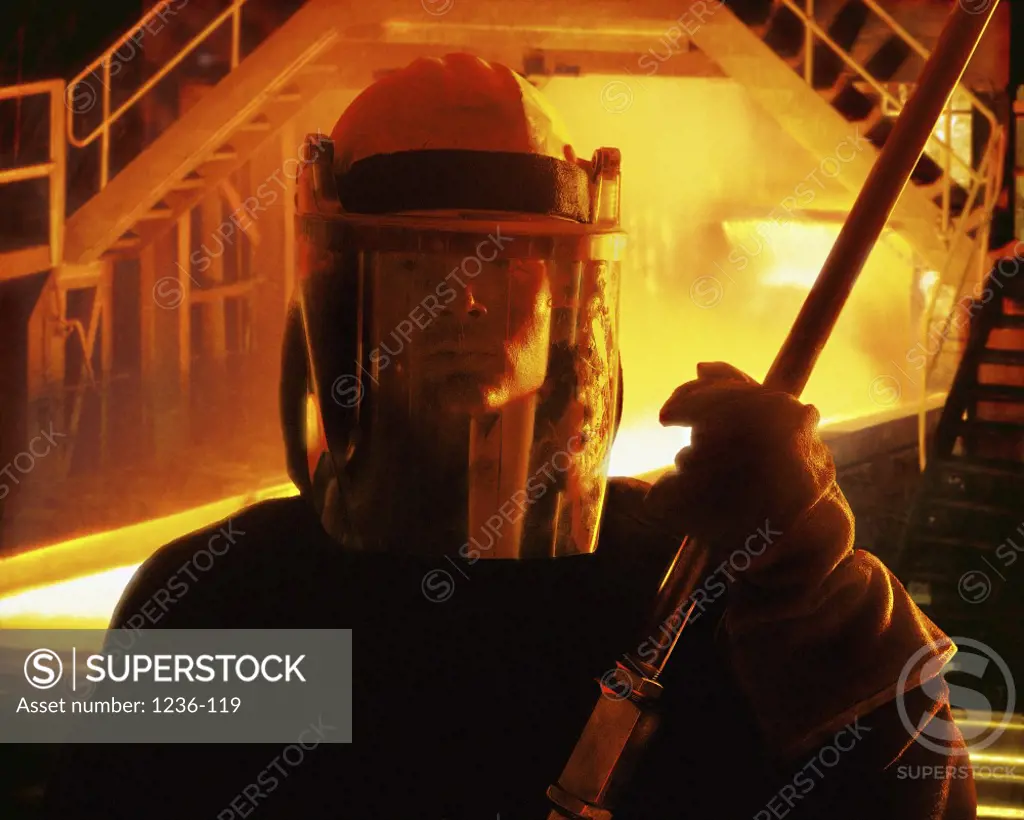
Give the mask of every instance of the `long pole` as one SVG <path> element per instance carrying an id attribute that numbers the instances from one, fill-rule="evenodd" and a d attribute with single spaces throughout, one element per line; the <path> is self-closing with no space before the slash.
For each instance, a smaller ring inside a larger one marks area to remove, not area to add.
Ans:
<path id="1" fill-rule="evenodd" d="M 916 90 L 901 113 L 822 268 L 765 379 L 766 387 L 800 396 L 867 259 L 886 224 L 921 155 L 948 100 L 964 72 L 999 2 L 994 0 L 987 9 L 976 13 L 969 10 L 971 2 L 959 2 L 947 23 L 935 49 L 924 68 Z M 689 539 L 685 539 L 662 583 L 650 624 L 655 630 L 688 598 L 702 577 L 701 557 L 693 554 L 707 551 L 693 548 Z M 671 651 L 671 644 L 649 663 L 660 673 Z M 690 560 L 682 560 L 685 553 L 692 553 Z"/>
<path id="2" fill-rule="evenodd" d="M 916 90 L 901 113 L 849 215 L 836 242 L 764 381 L 766 387 L 800 396 L 871 251 L 907 183 L 948 100 L 962 76 L 999 3 L 993 0 L 983 9 L 976 9 L 977 2 L 962 0 L 957 4 L 924 68 Z M 708 559 L 707 548 L 686 536 L 667 571 L 659 590 L 644 636 L 654 634 L 665 624 L 675 627 L 675 639 L 648 653 L 644 661 L 627 651 L 627 662 L 616 664 L 630 697 L 601 697 L 557 784 L 547 791 L 554 806 L 548 820 L 563 818 L 611 818 L 608 802 L 621 787 L 624 773 L 632 769 L 654 730 L 656 718 L 650 708 L 662 692 L 658 681 L 693 608 L 685 605 L 704 574 Z"/>

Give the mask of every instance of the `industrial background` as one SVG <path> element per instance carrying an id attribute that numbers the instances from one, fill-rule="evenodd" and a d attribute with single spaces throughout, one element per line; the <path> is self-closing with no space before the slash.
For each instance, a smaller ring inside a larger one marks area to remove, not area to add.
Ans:
<path id="1" fill-rule="evenodd" d="M 112 0 L 102 5 L 40 0 L 0 8 L 0 627 L 55 625 L 103 626 L 134 568 L 160 545 L 258 498 L 295 492 L 286 478 L 277 411 L 278 358 L 285 310 L 295 279 L 293 199 L 304 134 L 330 131 L 343 108 L 372 80 L 419 57 L 463 51 L 508 64 L 544 90 L 571 127 L 579 156 L 609 144 L 623 153 L 623 216 L 631 247 L 623 279 L 622 324 L 626 408 L 611 467 L 618 475 L 650 475 L 670 464 L 682 440 L 657 424 L 657 409 L 700 360 L 724 360 L 763 378 L 952 9 L 949 0 L 605 0 L 584 3 L 477 0 L 386 0 L 358 5 L 320 0 Z M 857 520 L 857 546 L 881 554 L 944 630 L 967 628 L 1014 654 L 1023 574 L 999 555 L 1024 526 L 1024 286 L 1013 251 L 1024 232 L 1024 200 L 1016 185 L 1024 160 L 1016 125 L 1024 113 L 1022 55 L 1024 8 L 1004 1 L 946 111 L 863 274 L 803 398 L 817 406 Z M 989 817 L 1024 817 L 1021 779 L 984 784 Z M 976 567 L 996 588 L 974 601 L 960 582 Z M 970 300 L 995 288 L 983 321 L 968 322 Z M 1024 745 L 1018 730 L 1007 734 L 1006 756 Z"/>

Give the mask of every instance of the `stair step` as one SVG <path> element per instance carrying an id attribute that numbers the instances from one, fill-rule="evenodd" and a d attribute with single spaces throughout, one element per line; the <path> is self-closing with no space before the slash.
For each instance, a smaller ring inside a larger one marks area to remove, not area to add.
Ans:
<path id="1" fill-rule="evenodd" d="M 1024 422 L 993 421 L 985 420 L 964 420 L 960 422 L 961 430 L 961 435 L 967 432 L 975 431 L 997 433 L 1024 433 Z"/>
<path id="2" fill-rule="evenodd" d="M 816 39 L 814 50 L 814 87 L 831 93 L 827 98 L 831 101 L 843 87 L 859 80 L 860 75 L 855 73 L 831 46 Z M 867 10 L 862 3 L 855 2 L 844 5 L 826 29 L 829 36 L 844 52 L 849 53 L 855 44 L 867 17 Z M 873 71 L 866 66 L 869 72 L 874 75 Z"/>
<path id="3" fill-rule="evenodd" d="M 239 155 L 233 148 L 226 146 L 220 148 L 213 152 L 210 156 L 206 158 L 205 162 L 218 161 L 230 161 L 238 159 Z"/>
<path id="4" fill-rule="evenodd" d="M 771 0 L 725 0 L 725 4 L 734 15 L 747 26 L 754 27 L 762 25 L 769 20 L 774 4 Z"/>
<path id="5" fill-rule="evenodd" d="M 776 8 L 766 32 L 762 39 L 778 56 L 783 58 L 792 57 L 801 53 L 805 39 L 805 27 L 800 16 L 787 6 L 779 4 Z"/>
<path id="6" fill-rule="evenodd" d="M 968 393 L 974 400 L 979 401 L 1013 403 L 1024 403 L 1024 386 L 1019 386 L 999 384 L 981 384 L 973 386 Z"/>
<path id="7" fill-rule="evenodd" d="M 876 106 L 865 118 L 857 122 L 860 132 L 866 134 L 870 133 L 886 117 L 880 106 Z"/>
<path id="8" fill-rule="evenodd" d="M 139 216 L 139 221 L 159 220 L 173 217 L 173 212 L 171 208 L 164 206 L 159 206 L 152 208 L 140 217 Z"/>
<path id="9" fill-rule="evenodd" d="M 240 126 L 238 130 L 244 132 L 266 132 L 271 130 L 273 126 L 269 120 L 263 118 L 261 119 L 255 119 Z"/>
<path id="10" fill-rule="evenodd" d="M 994 327 L 1002 329 L 1024 329 L 1024 315 L 1011 315 L 1004 314 L 993 317 L 992 322 Z"/>
<path id="11" fill-rule="evenodd" d="M 868 60 L 864 66 L 868 74 L 881 82 L 887 81 L 897 74 L 912 52 L 911 48 L 901 36 L 893 34 L 884 42 Z"/>
<path id="12" fill-rule="evenodd" d="M 1005 350 L 990 348 L 986 348 L 981 354 L 980 359 L 982 363 L 1011 366 L 1019 366 L 1024 367 L 1024 350 Z"/>
<path id="13" fill-rule="evenodd" d="M 909 570 L 901 575 L 900 579 L 915 602 L 934 618 L 934 612 L 941 612 L 947 628 L 955 621 L 960 628 L 960 634 L 972 634 L 976 636 L 991 622 L 992 616 L 965 598 L 959 587 L 959 582 L 964 573 L 946 573 L 921 568 L 921 570 Z M 978 575 L 973 580 L 969 577 L 964 591 L 968 594 L 977 595 L 984 590 L 984 583 Z M 993 602 L 995 598 L 990 582 L 989 593 L 982 600 Z M 984 564 L 980 564 L 979 571 L 983 571 Z M 974 628 L 963 629 L 969 625 Z"/>
<path id="14" fill-rule="evenodd" d="M 843 5 L 835 15 L 827 30 L 830 36 L 844 51 L 848 52 L 854 47 L 869 16 L 869 11 L 866 5 L 858 0 L 854 0 Z"/>
<path id="15" fill-rule="evenodd" d="M 172 187 L 173 190 L 193 190 L 205 187 L 206 181 L 202 178 L 198 176 L 189 176 L 175 182 Z"/>
<path id="16" fill-rule="evenodd" d="M 876 101 L 856 88 L 853 76 L 840 81 L 841 87 L 831 100 L 833 107 L 848 120 L 852 122 L 858 122 L 867 119 L 877 107 Z M 873 135 L 868 135 L 871 140 L 875 142 Z M 874 144 L 879 146 L 884 139 Z M 891 127 L 887 130 L 891 131 Z"/>
<path id="17" fill-rule="evenodd" d="M 825 90 L 838 88 L 840 79 L 844 72 L 848 70 L 844 61 L 830 46 L 816 39 L 813 51 L 813 87 L 817 90 Z"/>
<path id="18" fill-rule="evenodd" d="M 1009 507 L 973 500 L 938 495 L 934 495 L 927 499 L 926 508 L 942 508 L 977 512 L 995 516 L 1013 516 L 1018 514 L 1018 505 Z"/>
<path id="19" fill-rule="evenodd" d="M 304 66 L 299 70 L 299 74 L 328 75 L 333 74 L 338 72 L 338 66 L 333 64 L 320 64 L 312 63 Z"/>
<path id="20" fill-rule="evenodd" d="M 999 545 L 986 542 L 947 536 L 941 536 L 929 533 L 919 533 L 913 535 L 910 540 L 915 544 L 923 547 L 928 545 L 942 549 L 957 548 L 963 548 L 978 552 L 990 552 Z"/>
<path id="21" fill-rule="evenodd" d="M 1000 478 L 1019 478 L 1024 477 L 1024 464 L 1013 461 L 1003 461 L 992 459 L 971 459 L 951 457 L 951 458 L 938 459 L 930 461 L 927 469 L 945 473 L 957 473 L 981 475 Z"/>
<path id="22" fill-rule="evenodd" d="M 109 252 L 117 252 L 137 249 L 142 246 L 142 239 L 138 236 L 131 235 L 129 236 L 123 236 L 114 242 L 109 248 Z"/>
<path id="23" fill-rule="evenodd" d="M 939 166 L 928 157 L 924 155 L 922 162 L 927 160 L 928 166 L 926 170 L 927 178 L 922 176 L 923 181 L 917 182 L 921 191 L 931 197 L 936 206 L 941 208 L 943 203 L 944 189 L 946 185 L 945 178 Z M 949 187 L 949 202 L 951 211 L 954 216 L 959 216 L 966 208 L 971 194 L 956 182 L 950 182 Z M 976 196 L 974 211 L 980 211 L 978 204 L 981 198 Z"/>

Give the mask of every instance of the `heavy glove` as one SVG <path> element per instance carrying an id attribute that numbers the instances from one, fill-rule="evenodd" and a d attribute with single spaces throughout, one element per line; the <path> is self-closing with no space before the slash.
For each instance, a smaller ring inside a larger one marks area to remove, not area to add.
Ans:
<path id="1" fill-rule="evenodd" d="M 691 445 L 677 454 L 675 471 L 662 477 L 647 495 L 648 513 L 681 534 L 690 534 L 712 548 L 712 561 L 748 544 L 758 577 L 789 556 L 786 551 L 761 549 L 780 540 L 831 491 L 836 477 L 832 456 L 817 434 L 819 412 L 785 393 L 767 390 L 747 375 L 724 363 L 698 364 L 698 379 L 680 386 L 660 411 L 661 424 L 691 426 Z M 819 578 L 827 574 L 834 564 L 821 558 L 815 567 Z M 802 565 L 804 574 L 812 569 Z"/>
<path id="2" fill-rule="evenodd" d="M 937 672 L 956 649 L 919 610 L 896 579 L 872 554 L 853 550 L 854 518 L 838 484 L 831 454 L 818 435 L 819 412 L 787 394 L 769 390 L 728 364 L 698 364 L 698 379 L 679 387 L 661 410 L 661 424 L 691 426 L 691 445 L 677 454 L 676 470 L 660 479 L 649 491 L 646 502 L 649 514 L 681 536 L 687 533 L 711 552 L 708 572 L 727 587 L 727 605 L 720 640 L 774 752 L 784 758 L 802 753 L 850 721 L 894 699 L 903 669 L 909 666 L 903 687 L 910 689 Z"/>

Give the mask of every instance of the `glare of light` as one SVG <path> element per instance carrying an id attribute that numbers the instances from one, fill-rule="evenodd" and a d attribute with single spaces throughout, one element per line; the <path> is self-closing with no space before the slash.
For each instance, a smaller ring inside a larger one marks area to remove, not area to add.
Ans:
<path id="1" fill-rule="evenodd" d="M 0 599 L 0 629 L 48 628 L 57 629 L 106 629 L 118 602 L 135 572 L 141 564 L 133 564 L 42 587 L 32 589 Z"/>
<path id="2" fill-rule="evenodd" d="M 922 294 L 926 300 L 930 298 L 931 293 L 939 281 L 939 273 L 934 270 L 929 270 L 920 275 L 919 286 Z"/>
<path id="3" fill-rule="evenodd" d="M 690 427 L 664 427 L 653 425 L 627 428 L 619 431 L 612 453 L 609 473 L 613 476 L 636 476 L 655 471 L 666 466 L 666 455 L 675 453 L 690 445 Z"/>
<path id="4" fill-rule="evenodd" d="M 977 817 L 980 820 L 985 820 L 988 818 L 1008 818 L 1014 820 L 1018 820 L 1024 817 L 1024 809 L 1001 806 L 992 806 L 983 804 L 978 806 Z"/>
<path id="5" fill-rule="evenodd" d="M 296 488 L 288 482 L 247 495 L 241 495 L 169 516 L 40 548 L 0 562 L 0 628 L 104 628 L 134 571 L 159 547 L 193 531 L 225 519 L 241 509 L 264 499 L 296 495 Z M 637 476 L 652 482 L 662 473 L 671 469 L 673 455 L 690 444 L 690 427 L 663 427 L 656 424 L 628 426 L 619 431 L 612 453 L 609 473 L 613 476 Z M 875 425 L 906 414 L 898 408 L 888 408 L 867 416 L 848 418 L 838 415 L 822 420 L 821 430 L 839 432 Z M 936 394 L 928 406 L 941 406 L 945 397 Z"/>
<path id="6" fill-rule="evenodd" d="M 1014 754 L 988 753 L 979 752 L 977 753 L 969 753 L 969 758 L 973 764 L 983 764 L 987 766 L 1004 766 L 1012 768 L 1020 766 L 1024 766 L 1024 755 Z M 998 727 L 998 723 L 993 723 L 993 727 Z"/>
<path id="7" fill-rule="evenodd" d="M 840 232 L 840 226 L 828 223 L 784 222 L 765 220 L 725 220 L 722 225 L 733 246 L 750 258 L 761 256 L 771 264 L 758 279 L 762 284 L 773 287 L 787 287 L 808 291 L 814 284 Z"/>
<path id="8" fill-rule="evenodd" d="M 290 481 L 259 488 L 247 494 L 234 496 L 167 516 L 116 529 L 73 538 L 51 545 L 42 545 L 0 561 L 0 599 L 7 594 L 83 576 L 115 567 L 139 563 L 149 557 L 156 549 L 178 537 L 226 519 L 241 509 L 260 501 L 296 495 L 298 491 Z"/>
<path id="9" fill-rule="evenodd" d="M 721 203 L 735 202 L 749 212 L 750 163 L 761 163 L 764 144 L 757 132 L 768 116 L 750 106 L 746 93 L 728 82 L 629 77 L 629 116 L 597 105 L 611 80 L 625 81 L 622 75 L 583 77 L 553 77 L 544 85 L 547 98 L 574 127 L 577 153 L 584 157 L 600 145 L 615 144 L 629 159 L 629 185 L 623 188 L 623 216 L 638 243 L 624 264 L 621 333 L 626 382 L 622 427 L 611 456 L 610 473 L 622 476 L 646 475 L 666 466 L 690 440 L 687 428 L 662 428 L 657 421 L 658 409 L 678 385 L 694 377 L 698 361 L 727 361 L 756 378 L 767 372 L 807 289 L 812 285 L 837 236 L 838 224 L 797 222 L 780 207 L 764 206 L 765 219 L 722 223 L 726 234 L 711 241 L 702 230 L 684 228 L 719 221 L 729 212 Z M 903 329 L 911 324 L 908 298 L 913 265 L 880 241 L 803 397 L 829 419 L 878 412 L 866 386 L 889 366 L 885 360 L 906 353 Z M 239 497 L 173 517 L 40 549 L 0 563 L 0 595 L 19 595 L 32 586 L 58 590 L 38 614 L 63 611 L 63 584 L 72 579 L 135 565 L 177 537 L 224 519 L 257 497 Z M 694 271 L 708 270 L 724 282 L 723 304 L 710 310 L 694 305 L 691 293 Z M 686 112 L 711 106 L 730 123 L 714 146 L 686 119 Z M 807 175 L 806 157 L 795 151 L 779 158 L 791 166 L 793 185 Z M 419 22 L 412 20 L 389 23 L 389 36 L 421 37 Z M 745 245 L 745 273 L 727 259 Z M 710 151 L 719 159 L 696 169 L 692 158 Z M 618 41 L 627 35 L 650 36 L 629 26 L 629 32 L 603 32 Z M 564 38 L 564 30 L 533 27 L 541 42 L 549 32 Z M 430 29 L 441 39 L 452 33 L 446 22 Z M 906 302 L 906 318 L 892 315 L 891 306 Z M 486 30 L 460 30 L 466 38 L 480 37 Z M 92 607 L 100 618 L 113 604 Z M 686 177 L 685 193 L 670 182 Z M 521 23 L 504 25 L 510 33 L 523 30 Z M 595 32 L 580 27 L 581 39 Z M 753 243 L 763 241 L 763 254 Z"/>

